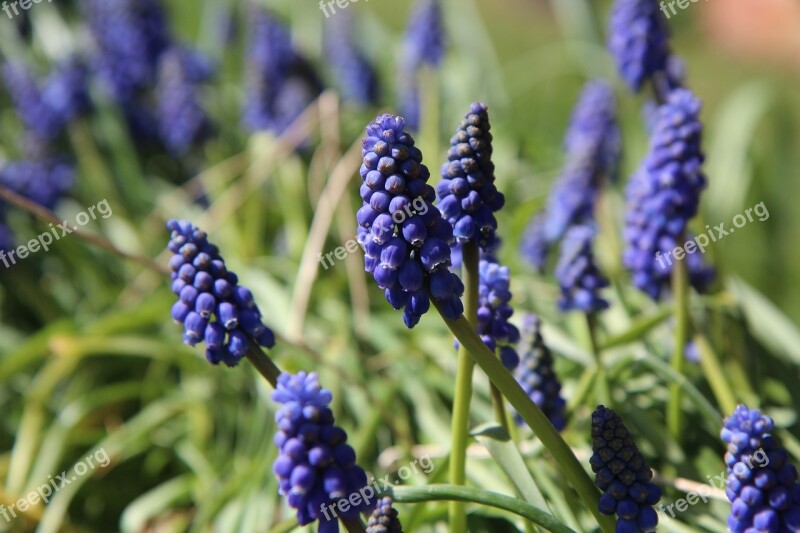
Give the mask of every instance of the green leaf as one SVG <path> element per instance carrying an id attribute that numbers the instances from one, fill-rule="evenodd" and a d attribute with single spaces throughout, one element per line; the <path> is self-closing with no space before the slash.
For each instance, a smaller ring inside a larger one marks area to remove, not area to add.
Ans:
<path id="1" fill-rule="evenodd" d="M 575 533 L 572 529 L 557 520 L 550 514 L 526 502 L 505 495 L 473 488 L 442 484 L 422 487 L 395 487 L 391 489 L 393 500 L 399 503 L 420 503 L 432 501 L 458 501 L 475 503 L 504 510 L 518 515 L 527 519 L 553 533 Z"/>
<path id="2" fill-rule="evenodd" d="M 638 320 L 634 323 L 628 331 L 610 338 L 600 345 L 599 350 L 604 351 L 608 349 L 628 344 L 644 338 L 647 333 L 665 321 L 671 314 L 672 310 L 667 307 L 662 307 L 655 315 Z"/>
<path id="3" fill-rule="evenodd" d="M 733 277 L 729 280 L 728 288 L 737 300 L 747 322 L 752 335 L 775 354 L 785 360 L 794 364 L 800 364 L 800 329 L 774 304 L 761 293 L 743 280 L 737 277 Z"/>
<path id="4" fill-rule="evenodd" d="M 547 509 L 551 511 L 517 447 L 503 427 L 493 423 L 489 423 L 473 429 L 472 436 L 487 449 L 495 461 L 514 485 L 519 495 L 530 504 L 540 508 Z"/>

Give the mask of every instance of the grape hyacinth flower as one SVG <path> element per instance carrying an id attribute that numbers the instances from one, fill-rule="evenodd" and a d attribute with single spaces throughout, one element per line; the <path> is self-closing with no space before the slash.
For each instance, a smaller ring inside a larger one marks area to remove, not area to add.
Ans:
<path id="1" fill-rule="evenodd" d="M 432 68 L 438 68 L 443 61 L 445 49 L 445 33 L 443 25 L 442 9 L 440 0 L 419 0 L 412 10 L 408 20 L 400 69 L 402 83 L 400 91 L 400 109 L 410 129 L 418 129 L 420 124 L 421 97 L 418 76 L 421 69 L 426 65 Z"/>
<path id="2" fill-rule="evenodd" d="M 725 460 L 728 471 L 726 494 L 733 505 L 727 523 L 731 533 L 760 532 L 789 532 L 800 531 L 800 485 L 797 481 L 798 471 L 788 460 L 788 454 L 775 437 L 770 434 L 774 427 L 773 420 L 755 409 L 749 409 L 744 405 L 738 405 L 731 417 L 725 420 L 720 438 L 728 445 Z"/>
<path id="3" fill-rule="evenodd" d="M 73 185 L 75 177 L 74 167 L 63 158 L 49 157 L 43 157 L 9 162 L 0 169 L 0 184 L 18 194 L 50 210 L 54 208 L 58 202 Z"/>
<path id="4" fill-rule="evenodd" d="M 252 343 L 271 349 L 275 343 L 274 333 L 263 324 L 260 312 L 250 291 L 238 285 L 238 278 L 235 273 L 228 271 L 217 247 L 208 241 L 206 233 L 187 221 L 170 220 L 166 225 L 172 236 L 167 248 L 173 253 L 170 263 L 172 290 L 180 299 L 172 306 L 172 317 L 176 322 L 184 325 L 185 332 L 183 338 L 185 344 L 192 346 L 202 342 L 206 343 L 206 358 L 214 365 L 224 362 L 229 367 L 235 367 L 249 350 Z"/>
<path id="5" fill-rule="evenodd" d="M 294 375 L 283 372 L 279 377 L 276 388 L 272 396 L 273 400 L 282 404 L 275 417 L 278 427 L 275 437 L 275 443 L 280 452 L 272 467 L 280 485 L 280 492 L 287 497 L 288 504 L 295 509 L 299 525 L 307 525 L 319 519 L 319 531 L 325 533 L 339 531 L 337 515 L 346 520 L 358 520 L 360 513 L 369 511 L 369 505 L 363 501 L 345 511 L 336 507 L 335 502 L 354 494 L 367 485 L 367 475 L 356 463 L 356 454 L 348 444 L 346 431 L 335 425 L 334 416 L 329 406 L 332 399 L 331 392 L 321 387 L 316 373 L 307 373 L 302 371 Z"/>
<path id="6" fill-rule="evenodd" d="M 622 263 L 632 272 L 634 285 L 655 300 L 659 300 L 663 289 L 668 283 L 676 261 L 671 255 L 672 250 L 684 242 L 688 223 L 698 212 L 701 191 L 706 187 L 706 179 L 702 170 L 704 156 L 701 150 L 702 126 L 699 119 L 700 101 L 687 89 L 678 89 L 671 93 L 667 102 L 660 107 L 656 126 L 652 135 L 649 153 L 639 170 L 631 179 L 626 190 L 627 207 L 625 237 L 627 244 Z M 700 254 L 686 254 L 686 264 L 692 285 L 702 293 L 713 277 L 713 270 L 705 266 Z"/>
<path id="7" fill-rule="evenodd" d="M 668 29 L 659 11 L 659 4 L 657 0 L 617 0 L 613 5 L 609 28 L 608 47 L 615 60 L 621 77 L 633 92 L 639 92 L 643 85 L 657 73 L 665 71 L 670 54 Z"/>
<path id="8" fill-rule="evenodd" d="M 459 243 L 472 242 L 484 251 L 494 246 L 497 223 L 494 213 L 501 209 L 505 202 L 505 196 L 495 187 L 495 181 L 491 127 L 486 104 L 473 103 L 456 133 L 451 139 L 451 146 L 448 152 L 448 162 L 444 164 L 441 170 L 442 179 L 436 189 L 442 216 L 452 225 L 455 238 Z"/>
<path id="9" fill-rule="evenodd" d="M 118 103 L 125 104 L 155 83 L 159 59 L 172 43 L 165 11 L 158 0 L 85 0 L 83 4 L 84 11 L 95 46 L 94 69 L 103 81 L 111 95 Z"/>
<path id="10" fill-rule="evenodd" d="M 66 117 L 48 104 L 44 99 L 41 88 L 28 68 L 23 63 L 16 62 L 4 64 L 2 72 L 5 85 L 8 93 L 11 97 L 16 113 L 28 131 L 33 134 L 44 142 L 52 141 L 62 132 L 66 124 Z"/>
<path id="11" fill-rule="evenodd" d="M 659 517 L 653 507 L 661 499 L 661 489 L 651 481 L 653 474 L 620 417 L 611 409 L 600 405 L 592 416 L 591 430 L 593 454 L 590 460 L 592 470 L 595 474 L 595 483 L 603 492 L 599 502 L 599 512 L 608 515 L 618 514 L 618 519 L 616 529 L 617 533 L 655 532 Z"/>
<path id="12" fill-rule="evenodd" d="M 366 136 L 362 142 L 363 162 L 359 171 L 363 181 L 360 191 L 364 205 L 357 211 L 358 239 L 365 251 L 365 270 L 373 275 L 380 288 L 384 289 L 387 301 L 396 309 L 404 308 L 404 323 L 411 329 L 430 308 L 430 296 L 439 304 L 446 317 L 455 320 L 463 314 L 462 295 L 465 288 L 458 277 L 450 271 L 451 259 L 450 244 L 453 240 L 452 228 L 443 218 L 432 202 L 435 198 L 435 191 L 427 182 L 430 176 L 428 168 L 422 163 L 423 157 L 410 134 L 404 131 L 405 123 L 404 118 L 382 114 L 366 128 Z"/>
<path id="13" fill-rule="evenodd" d="M 548 255 L 548 244 L 545 238 L 544 228 L 545 222 L 545 212 L 543 211 L 533 216 L 523 234 L 520 245 L 520 251 L 522 258 L 535 268 L 541 273 L 544 273 Z"/>
<path id="14" fill-rule="evenodd" d="M 607 287 L 609 283 L 596 266 L 592 249 L 595 231 L 590 226 L 573 226 L 567 233 L 562 243 L 561 256 L 555 272 L 561 291 L 558 305 L 561 311 L 579 310 L 586 313 L 591 313 L 606 309 L 610 304 L 599 295 L 600 289 Z"/>
<path id="15" fill-rule="evenodd" d="M 56 66 L 54 70 L 45 79 L 42 89 L 42 99 L 47 106 L 62 118 L 64 125 L 80 114 L 88 112 L 92 107 L 89 91 L 88 70 L 81 60 L 73 56 Z"/>
<path id="16" fill-rule="evenodd" d="M 614 178 L 619 163 L 621 148 L 621 139 L 616 117 L 615 99 L 611 87 L 604 82 L 596 81 L 586 85 L 574 110 L 565 139 L 566 162 L 564 172 L 556 182 L 548 200 L 543 223 L 544 238 L 550 243 L 558 241 L 571 226 L 593 221 L 596 201 L 601 188 L 606 180 Z"/>
<path id="17" fill-rule="evenodd" d="M 383 497 L 377 502 L 377 506 L 370 516 L 367 526 L 367 533 L 402 533 L 402 525 L 398 517 L 398 512 L 394 509 L 392 497 Z"/>
<path id="18" fill-rule="evenodd" d="M 326 38 L 326 54 L 329 60 L 331 68 L 341 90 L 343 98 L 363 106 L 373 105 L 377 103 L 380 91 L 378 75 L 376 71 L 362 51 L 358 48 L 353 37 L 355 33 L 353 17 L 344 12 L 329 23 Z"/>
<path id="19" fill-rule="evenodd" d="M 442 13 L 441 0 L 420 0 L 413 8 L 409 18 L 404 41 L 404 63 L 408 71 L 415 71 L 426 64 L 433 67 L 439 67 L 443 61 L 445 49 L 445 36 Z"/>
<path id="20" fill-rule="evenodd" d="M 520 336 L 519 329 L 508 321 L 513 313 L 513 309 L 509 303 L 512 296 L 510 290 L 510 271 L 508 267 L 502 266 L 492 258 L 484 258 L 479 261 L 479 298 L 476 329 L 478 334 L 492 352 L 499 352 L 500 359 L 506 368 L 513 371 L 519 365 L 519 358 L 515 346 L 519 342 Z"/>
<path id="21" fill-rule="evenodd" d="M 168 149 L 175 155 L 183 155 L 191 148 L 200 144 L 211 135 L 211 123 L 203 107 L 199 93 L 200 85 L 211 78 L 213 69 L 208 59 L 200 54 L 191 50 L 179 47 L 173 47 L 162 55 L 159 67 L 159 78 L 156 92 L 157 98 L 159 130 L 161 138 Z"/>
<path id="22" fill-rule="evenodd" d="M 554 371 L 554 361 L 552 355 L 541 334 L 541 320 L 536 315 L 527 315 L 524 322 L 524 336 L 528 346 L 521 358 L 521 361 L 514 374 L 517 381 L 526 393 L 548 418 L 557 431 L 562 431 L 566 426 L 566 403 L 561 394 L 561 385 Z M 520 426 L 525 423 L 518 414 L 515 419 Z"/>
<path id="23" fill-rule="evenodd" d="M 247 66 L 246 99 L 243 114 L 243 123 L 252 131 L 270 131 L 280 134 L 294 122 L 322 91 L 322 86 L 311 64 L 295 49 L 288 29 L 268 10 L 253 6 L 250 13 L 250 36 L 248 41 L 246 62 Z"/>

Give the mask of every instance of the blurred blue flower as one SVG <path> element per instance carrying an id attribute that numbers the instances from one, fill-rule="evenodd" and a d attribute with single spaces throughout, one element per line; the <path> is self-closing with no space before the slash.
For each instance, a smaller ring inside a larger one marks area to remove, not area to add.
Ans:
<path id="1" fill-rule="evenodd" d="M 752 531 L 767 532 L 783 532 L 800 531 L 800 485 L 797 481 L 798 471 L 789 461 L 788 453 L 770 433 L 774 427 L 773 420 L 755 409 L 751 410 L 744 405 L 739 405 L 731 416 L 725 420 L 720 438 L 728 445 L 725 460 L 728 471 L 726 494 L 733 505 L 727 523 L 731 533 L 744 533 Z"/>
<path id="2" fill-rule="evenodd" d="M 445 33 L 443 23 L 441 0 L 419 0 L 412 9 L 408 20 L 404 43 L 403 64 L 408 71 L 415 71 L 425 64 L 435 67 L 440 66 L 444 58 L 445 46 Z"/>
<path id="3" fill-rule="evenodd" d="M 210 120 L 202 104 L 199 86 L 210 79 L 213 69 L 208 59 L 199 53 L 182 47 L 173 47 L 162 55 L 160 60 L 157 92 L 158 122 L 160 135 L 167 148 L 176 155 L 183 155 L 191 148 L 202 143 L 210 136 L 212 129 Z"/>
<path id="4" fill-rule="evenodd" d="M 590 460 L 592 470 L 595 474 L 595 483 L 603 492 L 599 502 L 599 512 L 608 515 L 618 514 L 616 531 L 620 533 L 655 532 L 659 517 L 653 507 L 661 499 L 661 489 L 651 481 L 653 476 L 652 472 L 621 419 L 614 411 L 603 406 L 599 406 L 592 416 L 591 429 L 593 454 Z"/>
<path id="5" fill-rule="evenodd" d="M 593 228 L 588 226 L 573 226 L 568 231 L 561 245 L 561 255 L 555 272 L 561 291 L 561 295 L 558 304 L 561 311 L 579 310 L 586 313 L 596 312 L 608 308 L 608 302 L 599 295 L 599 291 L 609 285 L 608 280 L 604 277 L 595 264 L 592 248 L 595 232 Z"/>
<path id="6" fill-rule="evenodd" d="M 217 247 L 208 242 L 206 233 L 187 221 L 170 220 L 166 227 L 172 234 L 167 248 L 173 253 L 170 263 L 172 284 L 171 289 L 179 298 L 172 308 L 171 315 L 176 322 L 184 325 L 184 343 L 191 346 L 205 341 L 207 360 L 215 365 L 222 362 L 231 367 L 236 366 L 254 343 L 270 349 L 276 344 L 273 332 L 263 324 L 260 312 L 250 291 L 238 285 L 238 278 L 235 273 L 228 271 Z"/>
<path id="7" fill-rule="evenodd" d="M 367 485 L 367 475 L 356 463 L 356 455 L 352 447 L 348 445 L 346 432 L 335 424 L 334 416 L 329 406 L 332 399 L 331 392 L 321 387 L 316 373 L 307 373 L 302 371 L 293 376 L 285 372 L 280 375 L 272 399 L 281 405 L 275 417 L 278 427 L 274 441 L 280 452 L 272 467 L 279 482 L 281 494 L 286 495 L 289 506 L 296 510 L 299 525 L 307 525 L 319 519 L 321 532 L 339 532 L 337 515 L 347 520 L 358 520 L 360 513 L 369 511 L 370 505 L 364 501 L 345 510 L 336 507 L 333 503 L 347 498 Z"/>
<path id="8" fill-rule="evenodd" d="M 517 381 L 529 397 L 542 411 L 550 421 L 557 431 L 562 431 L 566 426 L 566 403 L 561 394 L 561 385 L 555 372 L 553 358 L 541 334 L 541 322 L 538 316 L 532 315 L 526 315 L 523 327 L 523 338 L 526 345 L 521 361 L 514 374 Z M 526 422 L 517 414 L 516 419 L 517 423 L 522 425 Z"/>
<path id="9" fill-rule="evenodd" d="M 439 304 L 447 317 L 455 320 L 464 312 L 460 298 L 465 288 L 458 277 L 450 271 L 451 259 L 450 245 L 453 241 L 453 230 L 433 204 L 436 192 L 427 182 L 431 174 L 422 161 L 422 155 L 410 134 L 404 131 L 405 123 L 403 118 L 383 114 L 368 126 L 362 144 L 363 162 L 359 171 L 363 181 L 360 191 L 363 203 L 357 213 L 358 239 L 365 251 L 365 270 L 371 273 L 391 305 L 396 309 L 404 308 L 404 323 L 411 329 L 429 309 L 431 297 Z"/>
<path id="10" fill-rule="evenodd" d="M 642 87 L 655 73 L 665 71 L 669 55 L 669 32 L 659 8 L 659 0 L 616 0 L 613 6 L 609 26 L 608 47 L 616 62 L 619 73 L 631 90 L 638 92 Z"/>
<path id="11" fill-rule="evenodd" d="M 494 258 L 484 258 L 479 261 L 479 297 L 476 328 L 479 335 L 486 345 L 494 352 L 498 352 L 502 362 L 508 370 L 513 370 L 519 365 L 519 357 L 515 347 L 520 338 L 519 329 L 508 321 L 514 312 L 509 302 L 512 296 L 510 289 L 510 268 L 500 265 Z"/>
<path id="12" fill-rule="evenodd" d="M 243 122 L 252 131 L 268 130 L 280 134 L 294 122 L 322 91 L 322 85 L 312 66 L 294 47 L 288 30 L 270 11 L 253 5 L 250 12 L 250 34 L 247 47 L 246 66 L 246 98 L 243 114 Z"/>
<path id="13" fill-rule="evenodd" d="M 346 12 L 336 17 L 327 24 L 326 43 L 326 54 L 335 78 L 345 100 L 349 100 L 364 106 L 374 105 L 378 102 L 380 90 L 378 74 L 365 55 L 358 47 L 354 37 L 356 33 L 353 17 Z"/>
<path id="14" fill-rule="evenodd" d="M 677 89 L 671 93 L 667 102 L 659 108 L 657 123 L 651 137 L 650 151 L 639 170 L 631 179 L 626 190 L 627 204 L 626 225 L 624 234 L 627 245 L 623 257 L 623 263 L 632 273 L 634 285 L 656 300 L 660 298 L 663 288 L 668 285 L 676 260 L 668 255 L 685 241 L 688 222 L 697 214 L 701 192 L 707 184 L 702 169 L 704 156 L 701 150 L 702 126 L 699 119 L 700 101 L 687 89 Z M 701 254 L 686 254 L 686 263 L 692 284 L 698 291 L 703 291 L 713 278 L 713 271 L 704 265 Z"/>
<path id="15" fill-rule="evenodd" d="M 378 500 L 377 504 L 368 521 L 367 528 L 367 533 L 402 533 L 402 525 L 398 517 L 398 512 L 393 506 L 393 501 L 391 497 L 386 496 Z"/>

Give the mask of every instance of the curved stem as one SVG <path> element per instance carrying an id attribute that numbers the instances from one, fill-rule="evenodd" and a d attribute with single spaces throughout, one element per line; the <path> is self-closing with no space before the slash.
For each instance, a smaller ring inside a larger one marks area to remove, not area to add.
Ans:
<path id="1" fill-rule="evenodd" d="M 685 346 L 688 341 L 689 318 L 688 313 L 688 274 L 685 261 L 676 261 L 672 273 L 672 282 L 675 311 L 675 343 L 671 362 L 672 370 L 683 376 L 685 353 Z M 682 430 L 681 395 L 681 386 L 677 383 L 673 383 L 670 387 L 670 394 L 667 409 L 667 424 L 672 437 L 679 441 Z"/>
<path id="2" fill-rule="evenodd" d="M 451 432 L 452 443 L 449 482 L 454 485 L 464 485 L 466 481 L 466 456 L 469 431 L 469 416 L 472 391 L 472 380 L 474 368 L 474 362 L 463 343 L 459 345 L 458 360 Z M 473 242 L 463 244 L 462 250 L 463 274 L 465 289 L 465 313 L 469 320 L 468 326 L 473 330 L 477 321 L 478 293 L 479 287 L 478 250 Z M 466 522 L 466 505 L 462 502 L 454 501 L 448 506 L 450 530 L 453 533 L 460 533 L 467 531 Z"/>
<path id="3" fill-rule="evenodd" d="M 423 503 L 431 501 L 448 501 L 471 502 L 507 511 L 527 519 L 551 532 L 560 533 L 576 533 L 571 529 L 558 521 L 551 515 L 540 509 L 524 501 L 504 495 L 479 489 L 450 485 L 439 484 L 420 487 L 393 487 L 391 491 L 393 500 L 400 503 Z"/>
<path id="4" fill-rule="evenodd" d="M 598 507 L 600 493 L 580 462 L 540 408 L 530 399 L 514 378 L 483 342 L 463 316 L 454 321 L 446 317 L 434 300 L 434 304 L 450 330 L 497 387 L 535 433 L 553 457 L 556 463 L 579 495 L 588 509 L 592 512 L 601 528 L 605 533 L 613 533 L 615 529 L 615 521 L 612 517 L 601 514 Z"/>
<path id="5" fill-rule="evenodd" d="M 273 388 L 276 388 L 278 376 L 281 374 L 281 371 L 268 355 L 265 354 L 255 343 L 251 338 L 246 356 L 260 374 L 271 384 Z"/>

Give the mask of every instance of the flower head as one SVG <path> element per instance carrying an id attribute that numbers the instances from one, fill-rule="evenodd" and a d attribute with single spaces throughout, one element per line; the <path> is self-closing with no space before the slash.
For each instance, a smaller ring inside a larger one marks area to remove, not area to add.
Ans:
<path id="1" fill-rule="evenodd" d="M 424 64 L 436 67 L 440 65 L 444 57 L 445 45 L 445 34 L 443 24 L 441 0 L 419 0 L 410 14 L 406 31 L 403 61 L 408 71 L 415 71 Z"/>
<path id="2" fill-rule="evenodd" d="M 394 509 L 392 497 L 383 497 L 377 502 L 377 506 L 370 516 L 367 526 L 367 533 L 402 533 L 402 525 L 398 517 L 398 512 Z"/>
<path id="3" fill-rule="evenodd" d="M 142 91 L 152 86 L 156 80 L 159 57 L 170 46 L 171 38 L 164 9 L 158 0 L 84 0 L 84 9 L 95 47 L 94 69 L 99 75 L 116 101 L 123 104 Z"/>
<path id="4" fill-rule="evenodd" d="M 657 72 L 665 71 L 670 53 L 669 48 L 669 33 L 661 14 L 657 0 L 617 0 L 613 5 L 609 28 L 608 47 L 615 60 L 621 77 L 633 91 L 638 92 L 647 81 Z"/>
<path id="5" fill-rule="evenodd" d="M 10 162 L 0 168 L 0 183 L 14 192 L 48 209 L 52 210 L 74 183 L 75 173 L 74 167 L 63 158 L 45 156 Z"/>
<path id="6" fill-rule="evenodd" d="M 592 416 L 591 430 L 593 455 L 590 460 L 591 467 L 595 475 L 595 483 L 603 492 L 599 502 L 599 512 L 608 515 L 618 514 L 618 519 L 616 531 L 622 533 L 652 532 L 656 530 L 658 516 L 653 507 L 661 499 L 661 489 L 652 482 L 652 472 L 621 419 L 614 411 L 603 406 L 599 406 Z"/>
<path id="7" fill-rule="evenodd" d="M 532 217 L 523 234 L 520 244 L 520 251 L 522 258 L 541 273 L 544 272 L 547 260 L 549 244 L 546 239 L 544 230 L 546 213 L 543 211 Z"/>
<path id="8" fill-rule="evenodd" d="M 2 69 L 3 79 L 8 93 L 12 99 L 16 113 L 27 129 L 44 141 L 50 141 L 56 138 L 63 129 L 66 123 L 63 115 L 59 114 L 44 101 L 41 89 L 28 68 L 23 63 L 16 62 L 5 64 Z"/>
<path id="9" fill-rule="evenodd" d="M 725 420 L 721 435 L 722 440 L 728 444 L 725 461 L 728 471 L 726 493 L 732 505 L 727 527 L 733 533 L 742 533 L 752 531 L 768 531 L 773 532 L 800 531 L 800 485 L 797 481 L 798 471 L 788 460 L 788 454 L 770 433 L 774 426 L 773 420 L 756 410 L 750 410 L 744 405 L 739 405 L 731 416 Z"/>
<path id="10" fill-rule="evenodd" d="M 561 394 L 561 385 L 554 371 L 554 360 L 541 334 L 541 321 L 536 315 L 527 315 L 525 321 L 523 329 L 527 347 L 515 372 L 515 378 L 531 399 L 542 411 L 548 418 L 557 431 L 562 431 L 566 426 L 566 403 Z M 523 420 L 518 414 L 516 418 L 518 424 L 524 424 Z"/>
<path id="11" fill-rule="evenodd" d="M 435 198 L 435 191 L 427 182 L 430 176 L 429 170 L 422 162 L 422 153 L 415 145 L 413 138 L 404 130 L 405 122 L 403 118 L 383 114 L 368 126 L 362 144 L 363 162 L 359 171 L 363 181 L 360 191 L 363 203 L 357 214 L 358 238 L 365 251 L 365 270 L 371 273 L 391 305 L 396 309 L 404 308 L 404 321 L 410 329 L 430 307 L 429 295 L 438 303 L 447 317 L 455 320 L 464 312 L 460 298 L 465 288 L 457 276 L 450 271 L 451 259 L 450 244 L 453 240 L 452 228 L 443 218 L 432 202 Z"/>
<path id="12" fill-rule="evenodd" d="M 684 242 L 688 222 L 697 214 L 701 192 L 707 184 L 702 169 L 704 156 L 701 150 L 702 126 L 699 119 L 700 102 L 689 90 L 677 89 L 671 93 L 667 102 L 660 107 L 657 122 L 651 138 L 650 151 L 639 170 L 632 178 L 626 190 L 627 206 L 625 237 L 627 244 L 622 261 L 632 274 L 635 286 L 657 300 L 668 283 L 675 263 L 670 255 L 672 250 Z M 691 281 L 697 290 L 703 290 L 713 278 L 713 271 L 705 267 L 699 254 L 687 254 L 686 259 Z"/>
<path id="13" fill-rule="evenodd" d="M 172 236 L 167 248 L 173 253 L 170 264 L 172 282 L 171 289 L 180 298 L 172 307 L 172 319 L 184 325 L 184 343 L 193 346 L 202 342 L 206 342 L 206 357 L 213 365 L 222 362 L 233 368 L 245 356 L 252 342 L 270 349 L 275 344 L 274 333 L 263 324 L 260 312 L 250 291 L 238 285 L 238 277 L 227 269 L 217 247 L 209 242 L 205 233 L 187 221 L 170 220 L 166 225 Z"/>
<path id="14" fill-rule="evenodd" d="M 252 131 L 268 130 L 277 133 L 281 133 L 292 124 L 322 91 L 322 85 L 312 66 L 294 47 L 288 29 L 280 22 L 268 10 L 253 6 L 250 15 L 250 35 L 248 43 L 246 60 L 247 66 L 246 100 L 243 118 L 245 125 Z"/>
<path id="15" fill-rule="evenodd" d="M 326 52 L 334 75 L 342 92 L 343 98 L 365 106 L 377 103 L 380 90 L 380 86 L 377 72 L 364 54 L 357 46 L 353 39 L 354 29 L 353 18 L 344 13 L 337 17 L 327 25 L 328 31 L 326 35 Z"/>
<path id="16" fill-rule="evenodd" d="M 555 184 L 546 208 L 543 229 L 546 240 L 551 243 L 561 238 L 571 226 L 593 220 L 596 201 L 600 190 L 606 180 L 614 177 L 620 158 L 621 140 L 616 118 L 616 112 L 613 91 L 605 82 L 596 81 L 587 84 L 573 113 L 565 138 L 566 164 L 562 174 Z"/>
<path id="17" fill-rule="evenodd" d="M 316 373 L 301 372 L 294 375 L 283 372 L 279 377 L 272 399 L 282 405 L 276 414 L 278 430 L 275 436 L 275 443 L 280 452 L 273 465 L 274 472 L 279 481 L 281 493 L 287 497 L 288 504 L 297 511 L 297 521 L 302 526 L 320 520 L 320 530 L 338 532 L 337 515 L 345 519 L 357 519 L 360 513 L 368 511 L 370 506 L 365 502 L 352 506 L 346 511 L 337 508 L 334 503 L 358 491 L 368 483 L 366 473 L 356 463 L 356 454 L 348 444 L 346 431 L 335 425 L 334 416 L 329 406 L 332 398 L 331 392 L 321 387 Z M 331 506 L 337 513 L 332 516 L 322 510 Z"/>
<path id="18" fill-rule="evenodd" d="M 519 358 L 515 346 L 519 342 L 520 336 L 519 329 L 508 321 L 513 313 L 513 309 L 509 303 L 512 296 L 510 289 L 510 268 L 501 265 L 492 258 L 484 258 L 479 261 L 479 305 L 477 315 L 477 332 L 486 345 L 493 351 L 499 351 L 500 358 L 506 368 L 513 371 L 519 363 Z"/>
<path id="19" fill-rule="evenodd" d="M 199 92 L 199 85 L 211 78 L 212 70 L 209 60 L 197 52 L 181 47 L 173 47 L 162 55 L 159 66 L 159 76 L 157 90 L 158 119 L 160 136 L 168 149 L 174 154 L 181 155 L 194 146 L 203 142 L 211 134 L 211 123 L 203 107 Z"/>
<path id="20" fill-rule="evenodd" d="M 608 302 L 599 295 L 600 289 L 607 287 L 609 283 L 596 266 L 592 249 L 594 237 L 594 229 L 588 226 L 573 226 L 567 233 L 562 243 L 560 259 L 556 269 L 556 277 L 560 283 L 561 295 L 558 304 L 562 311 L 578 310 L 588 313 L 599 311 L 608 308 Z"/>
<path id="21" fill-rule="evenodd" d="M 495 185 L 494 165 L 492 161 L 492 134 L 486 105 L 481 103 L 473 103 L 456 133 L 451 139 L 451 146 L 448 152 L 448 162 L 443 165 L 441 172 L 443 180 L 437 185 L 437 194 L 439 201 L 439 208 L 446 220 L 452 225 L 455 238 L 460 242 L 473 242 L 480 248 L 485 250 L 493 247 L 497 225 L 494 213 L 501 209 L 505 202 L 504 195 L 498 191 Z"/>

